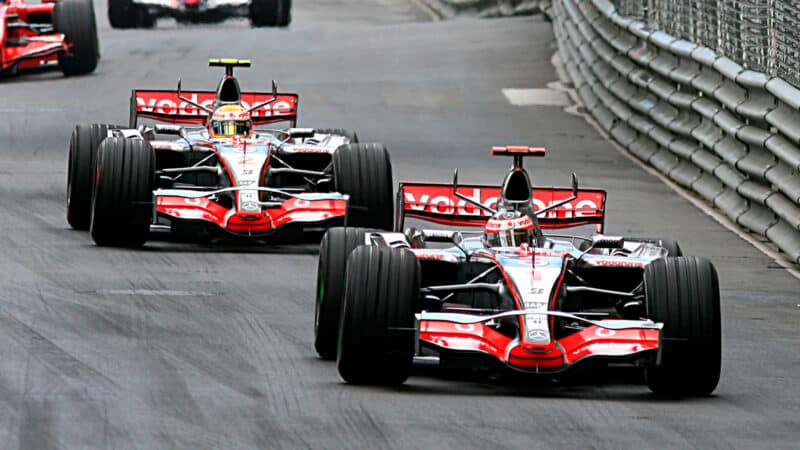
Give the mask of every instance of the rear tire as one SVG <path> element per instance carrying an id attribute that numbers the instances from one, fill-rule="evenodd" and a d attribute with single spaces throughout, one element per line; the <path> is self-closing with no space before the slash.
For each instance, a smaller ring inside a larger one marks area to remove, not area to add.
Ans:
<path id="1" fill-rule="evenodd" d="M 680 246 L 676 240 L 667 238 L 660 238 L 638 237 L 626 237 L 625 240 L 629 239 L 633 241 L 644 241 L 652 243 L 660 246 L 664 248 L 668 251 L 668 256 L 672 257 L 676 257 L 683 256 L 682 250 Z"/>
<path id="2" fill-rule="evenodd" d="M 63 73 L 68 76 L 85 74 L 95 71 L 99 58 L 99 45 L 93 4 L 91 0 L 63 0 L 56 2 L 53 13 L 54 29 L 59 33 L 65 34 L 67 43 L 72 44 L 69 53 L 63 53 L 58 56 L 59 65 Z"/>
<path id="3" fill-rule="evenodd" d="M 115 125 L 99 124 L 84 125 L 76 125 L 70 139 L 67 177 L 67 221 L 72 228 L 78 230 L 88 230 L 90 224 L 91 208 L 98 148 L 100 144 L 107 136 L 108 128 L 123 128 Z"/>
<path id="4" fill-rule="evenodd" d="M 389 153 L 383 145 L 378 143 L 369 144 L 351 144 L 340 146 L 333 155 L 334 189 L 338 192 L 349 195 L 347 224 L 351 226 L 390 230 L 393 226 L 394 204 L 392 173 L 392 168 Z"/>
<path id="5" fill-rule="evenodd" d="M 346 382 L 354 384 L 397 385 L 404 383 L 409 376 L 414 356 L 416 334 L 414 329 L 420 286 L 420 266 L 414 254 L 405 249 L 371 246 L 363 246 L 355 249 L 348 259 L 346 290 L 339 334 L 337 366 L 340 375 Z"/>
<path id="6" fill-rule="evenodd" d="M 365 244 L 366 235 L 371 231 L 365 228 L 339 227 L 333 227 L 326 232 L 321 241 L 318 267 L 315 309 L 315 348 L 321 359 L 336 360 L 338 332 L 345 288 L 346 267 L 348 258 L 354 249 Z"/>
<path id="7" fill-rule="evenodd" d="M 249 13 L 250 20 L 253 27 L 285 27 L 289 25 L 291 21 L 291 0 L 252 0 Z"/>
<path id="8" fill-rule="evenodd" d="M 718 276 L 713 264 L 705 258 L 691 257 L 668 257 L 653 261 L 645 267 L 644 276 L 645 297 L 648 316 L 652 321 L 664 323 L 660 351 L 660 362 L 646 368 L 646 377 L 649 388 L 658 395 L 671 396 L 708 396 L 713 392 L 719 382 L 721 367 L 721 326 Z"/>
<path id="9" fill-rule="evenodd" d="M 314 131 L 319 134 L 330 134 L 344 137 L 348 139 L 350 144 L 355 144 L 359 142 L 357 134 L 355 131 L 337 128 L 318 128 Z"/>
<path id="10" fill-rule="evenodd" d="M 149 143 L 145 141 L 112 137 L 104 140 L 99 149 L 97 167 L 97 177 L 92 204 L 91 235 L 97 245 L 104 246 L 135 247 L 143 245 L 148 236 L 152 213 L 152 199 L 155 180 L 156 156 Z"/>
<path id="11" fill-rule="evenodd" d="M 108 0 L 108 16 L 109 22 L 112 28 L 124 29 L 137 28 L 154 28 L 156 19 L 149 14 L 146 9 L 139 5 L 134 4 L 131 0 Z"/>
<path id="12" fill-rule="evenodd" d="M 291 16 L 292 0 L 281 0 L 281 6 L 279 14 L 279 20 L 278 27 L 286 27 L 290 25 L 291 21 Z"/>

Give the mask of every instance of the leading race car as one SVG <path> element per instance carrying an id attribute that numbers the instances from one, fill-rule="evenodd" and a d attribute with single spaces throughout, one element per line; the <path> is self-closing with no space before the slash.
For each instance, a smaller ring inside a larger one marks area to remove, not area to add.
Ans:
<path id="1" fill-rule="evenodd" d="M 182 23 L 201 23 L 218 22 L 233 17 L 244 17 L 249 19 L 253 27 L 287 27 L 291 22 L 291 14 L 292 0 L 108 0 L 108 15 L 111 26 L 115 28 L 150 28 L 154 27 L 159 17 L 171 17 Z"/>
<path id="2" fill-rule="evenodd" d="M 99 46 L 92 0 L 62 0 L 57 2 L 47 1 L 40 4 L 27 5 L 21 0 L 0 1 L 0 74 L 7 74 L 46 66 L 57 63 L 65 75 L 77 75 L 89 73 L 95 70 L 99 59 Z"/>
<path id="3" fill-rule="evenodd" d="M 272 93 L 242 93 L 233 72 L 235 67 L 250 67 L 248 60 L 212 59 L 209 64 L 226 68 L 216 91 L 182 91 L 180 80 L 177 91 L 134 90 L 131 96 L 129 126 L 101 124 L 77 125 L 70 139 L 67 196 L 67 220 L 74 229 L 89 230 L 97 245 L 142 246 L 152 230 L 184 237 L 210 239 L 219 236 L 261 238 L 345 224 L 390 229 L 394 218 L 392 172 L 389 153 L 380 143 L 360 144 L 354 132 L 338 129 L 296 128 L 298 95 L 278 92 L 273 81 Z M 289 121 L 292 128 L 272 130 L 263 126 Z M 142 118 L 157 122 L 153 125 L 139 124 Z"/>
<path id="4" fill-rule="evenodd" d="M 636 364 L 645 368 L 648 386 L 657 394 L 696 396 L 710 395 L 717 385 L 721 369 L 720 308 L 717 273 L 709 259 L 683 256 L 675 240 L 613 237 L 603 233 L 606 192 L 595 189 L 579 189 L 574 174 L 572 188 L 532 187 L 522 163 L 525 157 L 544 156 L 544 148 L 494 147 L 492 154 L 513 157 L 514 165 L 500 187 L 458 184 L 455 176 L 452 185 L 409 183 L 400 184 L 396 230 L 402 230 L 406 216 L 461 227 L 482 226 L 480 233 L 409 228 L 403 232 L 384 232 L 359 228 L 335 228 L 328 231 L 320 247 L 315 325 L 315 346 L 320 357 L 338 360 L 339 374 L 346 382 L 360 384 L 400 384 L 408 378 L 413 363 L 460 369 L 498 370 L 558 378 L 592 361 Z M 547 230 L 595 225 L 597 234 L 587 237 L 543 233 Z"/>

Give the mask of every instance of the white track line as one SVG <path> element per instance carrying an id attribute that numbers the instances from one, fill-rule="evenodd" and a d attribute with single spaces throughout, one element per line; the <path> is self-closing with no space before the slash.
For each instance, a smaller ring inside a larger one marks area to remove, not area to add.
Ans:
<path id="1" fill-rule="evenodd" d="M 661 180 L 667 186 L 707 215 L 767 256 L 784 269 L 791 275 L 800 280 L 800 270 L 780 252 L 773 249 L 766 244 L 756 239 L 728 217 L 699 198 L 650 166 L 638 159 L 615 141 L 605 131 L 589 114 L 579 112 L 577 106 L 583 104 L 575 90 L 564 87 L 560 82 L 562 89 L 569 94 L 576 104 L 564 108 L 565 112 L 583 117 L 593 127 L 623 155 L 645 171 Z M 568 80 L 556 52 L 551 59 L 551 63 L 555 68 L 560 80 Z"/>

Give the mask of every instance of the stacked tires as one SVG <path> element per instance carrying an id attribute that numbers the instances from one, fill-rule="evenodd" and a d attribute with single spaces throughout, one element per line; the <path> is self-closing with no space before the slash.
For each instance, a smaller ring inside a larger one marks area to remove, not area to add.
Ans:
<path id="1" fill-rule="evenodd" d="M 71 45 L 70 51 L 59 55 L 58 59 L 59 65 L 63 73 L 68 76 L 85 74 L 95 71 L 100 56 L 96 22 L 92 0 L 62 0 L 55 3 L 53 14 L 53 23 L 55 31 L 65 35 L 67 43 Z"/>
<path id="2" fill-rule="evenodd" d="M 292 0 L 252 0 L 250 5 L 249 18 L 253 27 L 287 27 L 291 22 L 291 14 Z"/>

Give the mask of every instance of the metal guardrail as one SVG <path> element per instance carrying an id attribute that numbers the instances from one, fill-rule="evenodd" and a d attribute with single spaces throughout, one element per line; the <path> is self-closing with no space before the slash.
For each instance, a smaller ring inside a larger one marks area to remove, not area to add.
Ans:
<path id="1" fill-rule="evenodd" d="M 771 240 L 792 260 L 800 264 L 800 91 L 782 79 L 748 69 L 706 47 L 650 29 L 645 23 L 620 15 L 609 0 L 552 0 L 548 13 L 552 17 L 560 54 L 564 67 L 584 105 L 606 132 L 634 155 L 657 169 L 679 184 L 697 193 L 740 225 Z M 718 0 L 715 4 L 736 2 L 740 0 Z"/>
<path id="2" fill-rule="evenodd" d="M 710 48 L 721 56 L 726 56 L 749 69 L 780 77 L 796 86 L 800 86 L 800 2 L 785 0 L 612 0 L 620 15 L 646 23 L 650 29 L 663 31 L 672 35 Z"/>

